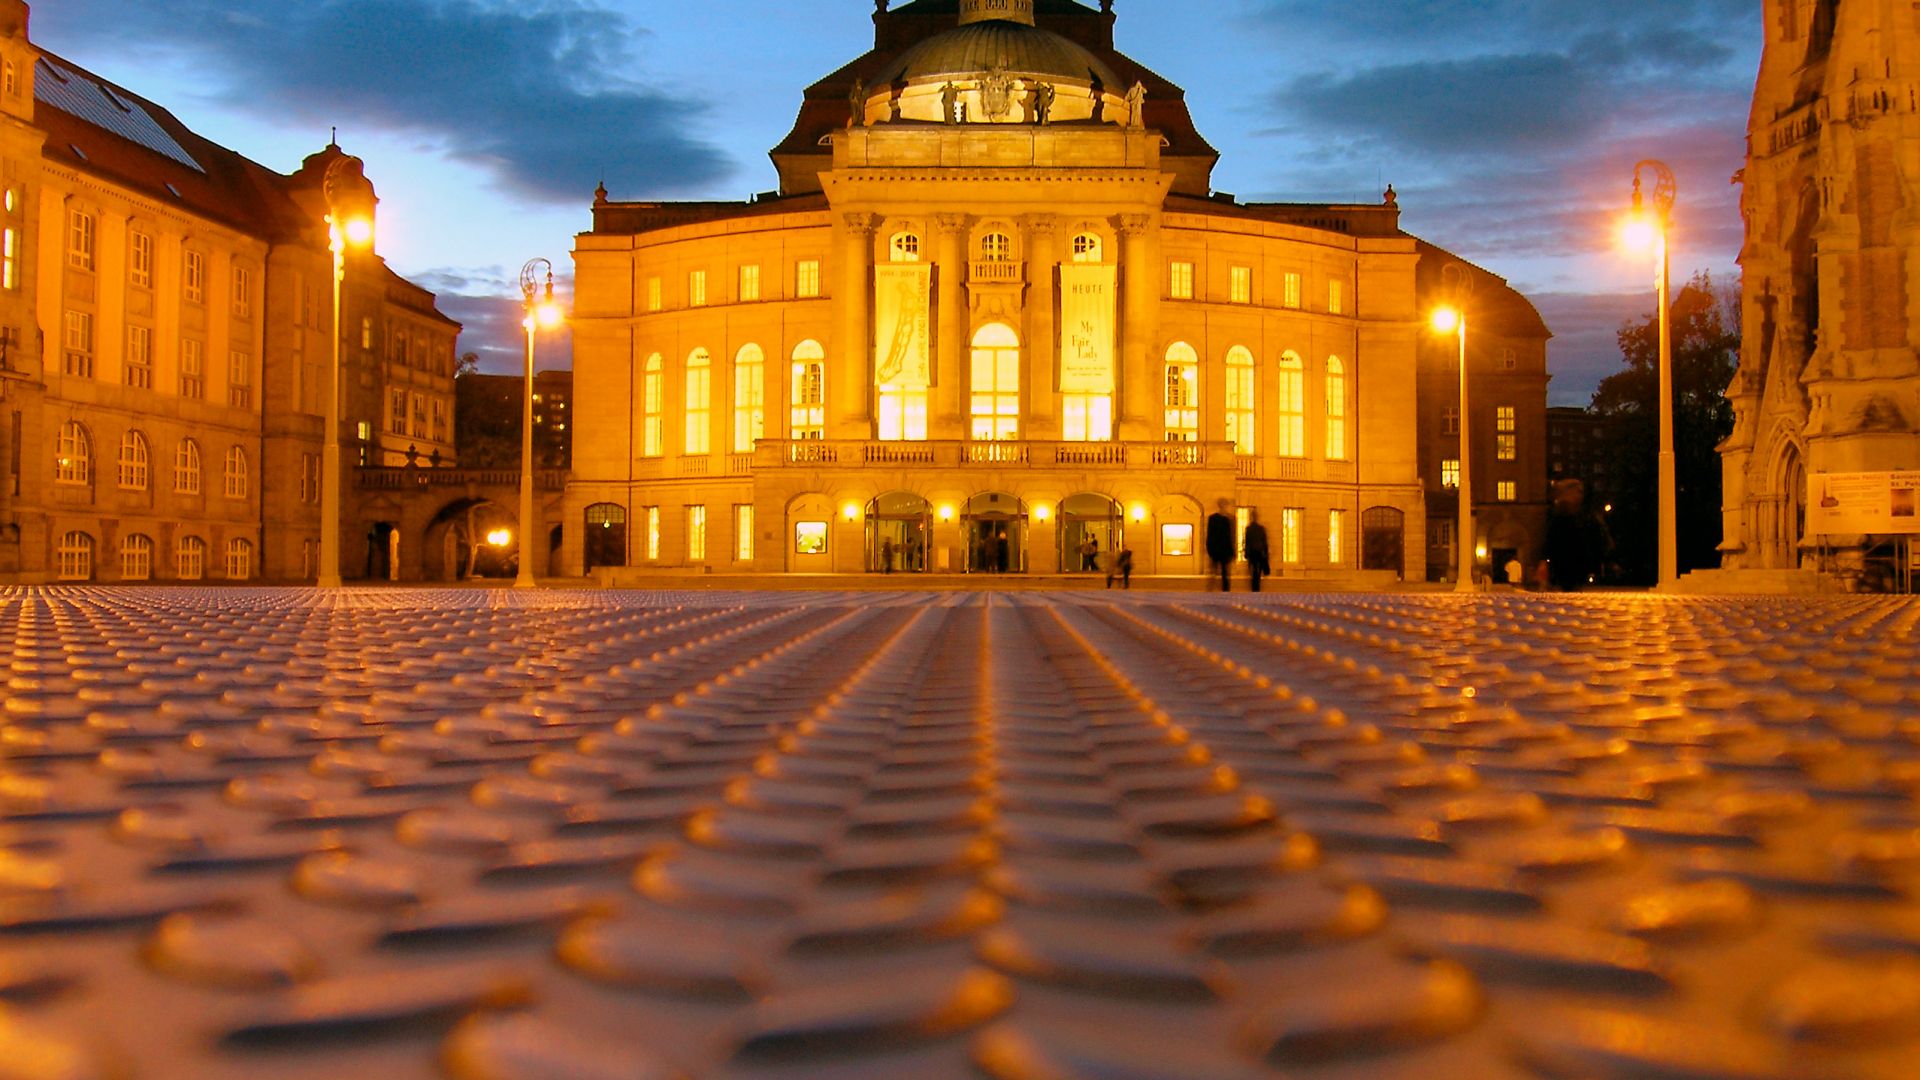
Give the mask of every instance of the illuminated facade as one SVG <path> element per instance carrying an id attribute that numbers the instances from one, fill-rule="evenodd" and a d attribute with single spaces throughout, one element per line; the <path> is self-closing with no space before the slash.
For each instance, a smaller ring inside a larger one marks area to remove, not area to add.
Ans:
<path id="1" fill-rule="evenodd" d="M 341 151 L 330 146 L 289 177 L 194 135 L 157 104 L 36 48 L 28 38 L 28 5 L 0 0 L 0 167 L 5 204 L 0 324 L 5 360 L 3 423 L 10 471 L 0 511 L 0 579 L 27 581 L 311 580 L 317 560 L 322 422 L 332 310 L 322 177 Z M 350 257 L 342 323 L 346 464 L 403 464 L 408 451 L 452 457 L 454 324 L 436 311 L 433 296 L 394 275 L 376 255 Z M 356 168 L 348 178 L 373 193 Z"/>
<path id="2" fill-rule="evenodd" d="M 1141 574 L 1201 572 L 1204 519 L 1220 498 L 1257 512 L 1270 531 L 1275 565 L 1294 575 L 1426 578 L 1426 501 L 1415 421 L 1422 315 L 1416 241 L 1399 230 L 1397 205 L 1243 204 L 1210 189 L 1216 153 L 1194 129 L 1180 89 L 1113 49 L 1114 14 L 1062 0 L 1022 4 L 924 0 L 875 14 L 875 49 L 808 89 L 794 130 L 773 153 L 781 190 L 741 203 L 594 202 L 594 227 L 576 241 L 574 481 L 568 495 L 565 561 L 572 571 L 602 567 L 812 573 L 884 570 L 1078 572 L 1125 541 Z"/>

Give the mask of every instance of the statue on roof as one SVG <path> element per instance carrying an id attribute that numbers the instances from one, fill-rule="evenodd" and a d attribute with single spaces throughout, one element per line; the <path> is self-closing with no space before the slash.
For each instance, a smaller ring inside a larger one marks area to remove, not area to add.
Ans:
<path id="1" fill-rule="evenodd" d="M 953 124 L 959 121 L 959 112 L 958 108 L 960 89 L 954 82 L 948 81 L 941 89 L 942 113 L 942 123 Z"/>
<path id="2" fill-rule="evenodd" d="M 864 79 L 856 78 L 849 92 L 850 117 L 848 123 L 849 128 L 864 125 L 867 93 L 866 85 Z"/>
<path id="3" fill-rule="evenodd" d="M 1037 83 L 1031 88 L 1029 96 L 1029 116 L 1037 125 L 1046 126 L 1050 121 L 1050 114 L 1056 95 L 1055 87 L 1049 83 Z"/>
<path id="4" fill-rule="evenodd" d="M 888 12 L 890 0 L 875 0 L 876 14 L 884 14 Z"/>
<path id="5" fill-rule="evenodd" d="M 1144 127 L 1144 111 L 1147 92 L 1144 83 L 1136 81 L 1125 97 L 1129 106 L 1129 127 L 1137 129 Z"/>

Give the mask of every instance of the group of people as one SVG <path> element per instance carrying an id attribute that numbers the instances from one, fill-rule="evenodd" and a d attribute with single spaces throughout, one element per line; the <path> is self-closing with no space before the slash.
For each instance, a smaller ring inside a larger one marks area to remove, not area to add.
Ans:
<path id="1" fill-rule="evenodd" d="M 891 538 L 883 539 L 880 550 L 882 571 L 889 574 L 894 573 L 896 557 L 903 572 L 919 572 L 924 570 L 924 547 L 918 539 L 912 539 L 897 544 Z"/>
<path id="2" fill-rule="evenodd" d="M 1230 500 L 1222 498 L 1217 503 L 1216 512 L 1209 516 L 1206 525 L 1205 546 L 1208 559 L 1219 579 L 1221 592 L 1231 592 L 1232 568 L 1243 554 L 1247 565 L 1251 591 L 1261 592 L 1263 579 L 1271 574 L 1271 557 L 1267 530 L 1260 524 L 1257 510 L 1249 509 L 1247 526 L 1243 535 L 1236 537 L 1238 529 Z"/>

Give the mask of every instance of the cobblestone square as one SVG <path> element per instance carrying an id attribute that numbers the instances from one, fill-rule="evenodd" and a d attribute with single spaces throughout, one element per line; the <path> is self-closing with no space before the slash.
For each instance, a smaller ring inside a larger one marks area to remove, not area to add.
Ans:
<path id="1" fill-rule="evenodd" d="M 1080 1080 L 1312 1077 L 1909 1077 L 1920 1031 L 1920 691 L 1914 602 L 1877 598 L 1664 598 L 1605 596 L 700 593 L 19 588 L 0 591 L 0 643 L 12 643 L 0 752 L 0 1078 L 784 1078 Z"/>

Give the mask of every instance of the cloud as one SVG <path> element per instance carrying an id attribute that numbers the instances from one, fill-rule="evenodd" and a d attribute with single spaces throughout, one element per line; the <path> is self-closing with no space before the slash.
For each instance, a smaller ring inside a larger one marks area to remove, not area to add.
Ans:
<path id="1" fill-rule="evenodd" d="M 1585 406 L 1602 379 L 1623 369 L 1624 363 L 1618 344 L 1618 334 L 1625 323 L 1650 317 L 1657 306 L 1651 291 L 1619 294 L 1534 293 L 1530 297 L 1556 335 L 1549 345 L 1550 370 L 1554 373 L 1548 394 L 1551 405 Z"/>
<path id="2" fill-rule="evenodd" d="M 40 23 L 131 48 L 160 48 L 192 57 L 226 78 L 216 94 L 228 104 L 286 120 L 345 124 L 428 137 L 457 159 L 489 169 L 514 194 L 574 206 L 602 179 L 625 190 L 677 193 L 698 190 L 734 172 L 734 162 L 699 135 L 700 101 L 639 82 L 628 73 L 642 70 L 632 43 L 645 32 L 591 0 L 168 0 L 61 0 L 35 12 Z"/>

